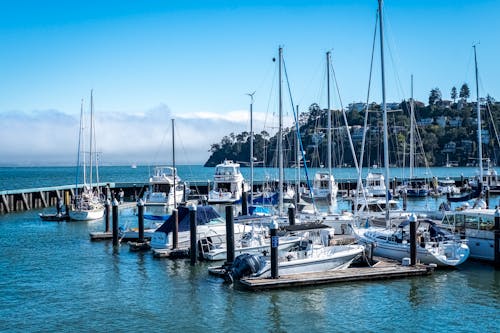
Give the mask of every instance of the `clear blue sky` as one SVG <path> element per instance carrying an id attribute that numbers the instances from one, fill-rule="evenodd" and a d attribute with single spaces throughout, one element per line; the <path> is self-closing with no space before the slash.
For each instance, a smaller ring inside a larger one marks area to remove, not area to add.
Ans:
<path id="1" fill-rule="evenodd" d="M 164 139 L 158 121 L 144 120 L 145 115 L 167 112 L 164 129 L 169 126 L 169 119 L 173 117 L 190 123 L 184 142 L 203 143 L 196 161 L 188 159 L 184 162 L 204 162 L 209 146 L 231 131 L 241 132 L 247 124 L 236 125 L 238 113 L 248 109 L 248 92 L 257 91 L 254 109 L 262 113 L 268 112 L 269 91 L 275 67 L 271 59 L 277 56 L 277 47 L 282 44 L 294 101 L 305 108 L 315 101 L 324 106 L 324 53 L 330 49 L 343 104 L 366 99 L 371 51 L 377 5 L 377 0 L 241 1 L 125 1 L 20 1 L 2 2 L 0 14 L 0 100 L 1 140 L 15 140 L 11 135 L 29 131 L 37 147 L 46 153 L 65 140 L 65 136 L 57 137 L 55 142 L 43 136 L 54 132 L 49 123 L 44 127 L 34 123 L 56 118 L 63 127 L 66 120 L 72 129 L 64 135 L 73 136 L 64 151 L 64 161 L 74 161 L 74 126 L 78 118 L 81 98 L 88 100 L 89 90 L 94 88 L 96 110 L 124 127 L 99 125 L 108 135 L 104 140 L 139 141 L 145 139 L 121 132 L 130 130 L 139 114 L 144 124 L 135 131 L 148 132 L 150 146 L 156 146 Z M 472 44 L 479 41 L 478 56 L 481 81 L 480 95 L 489 94 L 500 100 L 500 67 L 497 62 L 500 44 L 500 2 L 492 0 L 465 1 L 423 0 L 387 0 L 384 4 L 388 101 L 397 101 L 410 96 L 410 75 L 414 74 L 414 96 L 427 103 L 429 91 L 437 86 L 448 100 L 451 88 L 467 82 L 474 87 Z M 14 151 L 23 149 L 25 156 L 33 143 L 28 141 L 1 152 L 4 162 L 34 163 L 45 155 L 24 159 Z M 204 115 L 217 115 L 222 118 L 220 129 L 215 123 L 206 138 L 191 138 L 186 136 L 201 132 L 196 129 Z M 132 161 L 134 150 L 121 151 L 119 147 L 103 144 L 113 163 Z M 371 99 L 380 103 L 380 73 L 377 49 Z M 54 156 L 46 162 L 63 163 L 62 158 Z M 334 97 L 334 106 L 339 107 L 339 99 Z M 147 160 L 146 154 L 137 159 Z"/>

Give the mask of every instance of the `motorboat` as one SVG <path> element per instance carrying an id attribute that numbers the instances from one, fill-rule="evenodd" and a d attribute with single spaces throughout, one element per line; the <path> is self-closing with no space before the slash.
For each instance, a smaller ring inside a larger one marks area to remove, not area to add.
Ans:
<path id="1" fill-rule="evenodd" d="M 359 244 L 347 245 L 326 245 L 326 243 L 316 243 L 306 239 L 301 242 L 298 248 L 281 254 L 278 259 L 278 273 L 281 275 L 290 275 L 306 273 L 323 272 L 348 268 L 355 259 L 361 256 L 364 250 L 364 246 Z M 263 278 L 269 278 L 271 275 L 271 264 L 269 256 L 242 254 L 235 258 L 234 262 L 228 273 L 231 280 L 238 280 L 244 277 Z M 322 232 L 328 233 L 327 229 Z"/>
<path id="2" fill-rule="evenodd" d="M 154 168 L 153 174 L 149 179 L 149 189 L 144 193 L 143 200 L 145 206 L 158 205 L 164 205 L 172 207 L 177 203 L 180 203 L 184 198 L 184 191 L 186 187 L 184 183 L 182 183 L 180 177 L 177 175 L 176 168 L 168 166 L 158 166 Z"/>
<path id="3" fill-rule="evenodd" d="M 214 186 L 210 191 L 208 197 L 208 204 L 227 203 L 234 203 L 241 202 L 243 191 L 249 191 L 249 186 L 245 182 L 240 170 L 240 164 L 226 159 L 224 162 L 216 166 L 214 176 Z"/>
<path id="4" fill-rule="evenodd" d="M 270 238 L 267 227 L 260 227 L 250 226 L 251 230 L 242 234 L 235 242 L 235 246 L 234 250 L 236 256 L 244 253 L 268 256 L 270 252 Z M 210 261 L 223 260 L 227 259 L 227 248 L 226 244 L 215 245 L 209 244 L 208 251 L 203 251 L 203 258 Z M 293 247 L 298 245 L 303 238 L 299 236 L 281 236 L 279 239 L 278 251 L 283 252 L 287 251 Z"/>

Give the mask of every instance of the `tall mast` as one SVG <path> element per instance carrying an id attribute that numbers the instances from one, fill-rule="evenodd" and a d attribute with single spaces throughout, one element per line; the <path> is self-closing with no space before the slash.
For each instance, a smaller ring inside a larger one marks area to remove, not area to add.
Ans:
<path id="1" fill-rule="evenodd" d="M 379 7 L 380 27 L 380 41 L 381 63 L 382 92 L 382 99 L 383 121 L 383 133 L 384 155 L 385 172 L 386 200 L 386 224 L 389 225 L 389 198 L 388 194 L 389 188 L 389 159 L 388 136 L 388 131 L 387 112 L 386 103 L 385 80 L 384 55 L 383 20 L 383 11 L 382 13 L 383 0 L 378 0 Z"/>
<path id="2" fill-rule="evenodd" d="M 279 180 L 278 184 L 279 202 L 279 207 L 278 211 L 280 216 L 283 215 L 283 177 L 284 179 L 283 170 L 283 158 L 282 135 L 282 128 L 283 124 L 282 123 L 283 119 L 282 104 L 282 51 L 283 53 L 282 47 L 279 47 L 279 58 L 278 62 L 279 66 L 279 116 L 278 142 L 279 166 Z"/>
<path id="3" fill-rule="evenodd" d="M 79 171 L 80 161 L 81 149 L 83 130 L 83 115 L 84 117 L 83 108 L 83 98 L 81 101 L 80 123 L 79 134 L 78 143 L 77 158 L 76 173 L 75 188 L 75 192 L 77 196 L 78 194 L 78 181 Z M 84 179 L 83 181 L 85 184 L 85 168 L 83 168 Z"/>
<path id="4" fill-rule="evenodd" d="M 298 207 L 298 203 L 300 198 L 300 160 L 301 153 L 300 149 L 299 134 L 298 132 L 300 127 L 298 121 L 299 123 L 299 105 L 296 105 L 296 133 L 295 137 L 296 149 L 296 184 L 295 193 L 296 191 L 295 200 L 295 207 Z"/>
<path id="5" fill-rule="evenodd" d="M 175 119 L 171 119 L 172 127 L 172 153 L 173 173 L 173 186 L 174 204 L 174 208 L 178 207 L 177 206 L 176 199 L 176 170 L 175 151 L 175 125 Z"/>
<path id="6" fill-rule="evenodd" d="M 327 148 L 328 167 L 329 183 L 331 178 L 332 158 L 332 129 L 331 118 L 330 95 L 330 54 L 329 50 L 326 54 L 327 74 L 327 106 L 328 110 L 327 114 L 328 118 L 327 123 L 327 133 L 328 137 L 327 141 L 328 149 Z"/>
<path id="7" fill-rule="evenodd" d="M 414 116 L 414 109 L 413 88 L 413 75 L 411 75 L 411 93 L 410 114 L 410 153 L 409 151 L 410 157 L 410 179 L 413 179 L 414 173 L 414 168 L 415 164 L 414 159 L 415 150 L 414 141 L 414 133 L 415 129 Z"/>
<path id="8" fill-rule="evenodd" d="M 478 187 L 480 182 L 484 181 L 483 180 L 483 169 L 482 148 L 481 125 L 480 101 L 479 95 L 478 78 L 477 56 L 476 53 L 476 45 L 473 45 L 474 50 L 475 68 L 476 91 L 476 95 L 477 99 L 476 103 L 477 115 L 477 125 L 478 147 L 479 169 L 479 176 Z"/>
<path id="9" fill-rule="evenodd" d="M 90 130 L 89 134 L 90 138 L 89 155 L 89 175 L 90 181 L 89 179 L 90 185 L 90 190 L 93 191 L 93 181 L 92 177 L 93 159 L 93 155 L 92 157 L 93 151 L 93 90 L 91 90 L 90 105 Z"/>
<path id="10" fill-rule="evenodd" d="M 253 122 L 253 108 L 254 96 L 255 92 L 248 94 L 249 95 L 251 99 L 250 108 L 250 189 L 251 203 L 253 206 L 253 191 L 254 169 L 254 143 Z"/>

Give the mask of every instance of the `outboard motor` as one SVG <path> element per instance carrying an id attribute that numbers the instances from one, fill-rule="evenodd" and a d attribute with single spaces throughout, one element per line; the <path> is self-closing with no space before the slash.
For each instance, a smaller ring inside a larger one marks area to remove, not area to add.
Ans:
<path id="1" fill-rule="evenodd" d="M 261 262 L 258 256 L 249 254 L 247 252 L 236 257 L 230 269 L 228 270 L 227 275 L 231 282 L 235 280 L 239 280 L 243 277 L 248 276 L 259 271 L 261 267 Z"/>

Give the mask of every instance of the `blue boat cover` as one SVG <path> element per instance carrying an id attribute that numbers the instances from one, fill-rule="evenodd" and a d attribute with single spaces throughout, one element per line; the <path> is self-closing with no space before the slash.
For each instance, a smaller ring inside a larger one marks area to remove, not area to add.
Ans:
<path id="1" fill-rule="evenodd" d="M 204 206 L 198 205 L 196 212 L 196 219 L 197 225 L 203 225 L 208 223 L 213 220 L 221 217 L 217 212 L 212 206 Z M 190 223 L 189 208 L 184 206 L 179 206 L 178 211 L 178 220 L 179 232 L 184 231 L 190 230 Z M 173 231 L 174 223 L 174 216 L 172 215 L 154 232 L 163 232 L 167 234 Z"/>

